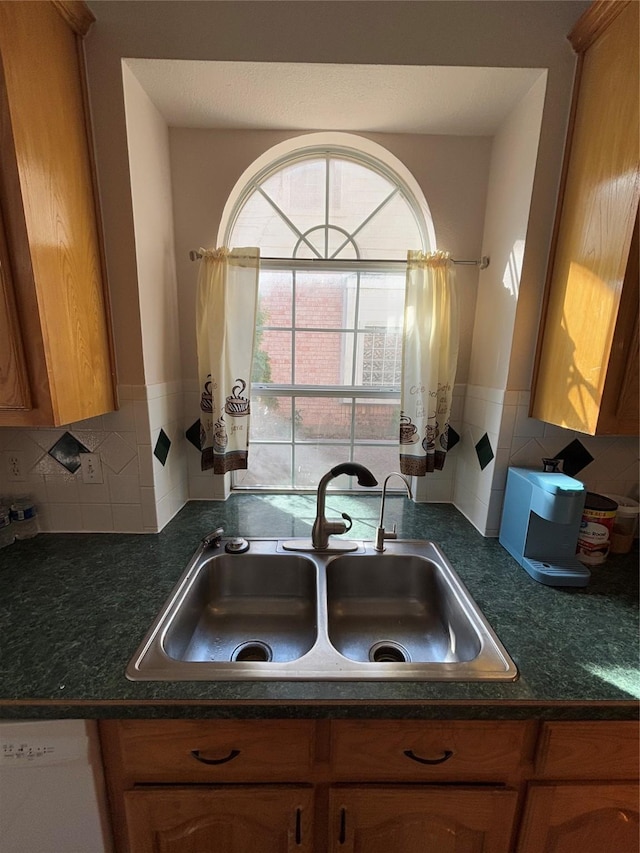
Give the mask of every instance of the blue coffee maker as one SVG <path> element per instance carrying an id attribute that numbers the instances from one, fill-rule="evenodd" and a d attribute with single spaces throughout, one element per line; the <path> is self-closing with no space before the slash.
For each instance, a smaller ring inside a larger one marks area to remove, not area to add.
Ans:
<path id="1" fill-rule="evenodd" d="M 587 585 L 591 572 L 575 557 L 586 492 L 584 484 L 558 471 L 535 471 L 511 466 L 508 473 L 499 539 L 502 545 L 535 580 L 546 585 L 579 587 Z"/>

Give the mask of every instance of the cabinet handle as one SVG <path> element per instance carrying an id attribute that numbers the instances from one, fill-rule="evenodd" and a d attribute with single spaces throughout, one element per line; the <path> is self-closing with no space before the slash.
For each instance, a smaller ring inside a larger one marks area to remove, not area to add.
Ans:
<path id="1" fill-rule="evenodd" d="M 346 841 L 346 810 L 343 806 L 340 811 L 339 841 L 339 845 L 344 845 Z"/>
<path id="2" fill-rule="evenodd" d="M 224 764 L 236 758 L 240 754 L 240 750 L 232 749 L 227 756 L 217 759 L 212 759 L 206 758 L 201 755 L 200 750 L 191 750 L 191 754 L 194 758 L 202 763 L 209 765 L 219 765 Z"/>
<path id="3" fill-rule="evenodd" d="M 302 838 L 301 815 L 301 809 L 299 806 L 296 810 L 296 815 L 295 838 L 295 844 L 299 847 L 302 843 Z"/>
<path id="4" fill-rule="evenodd" d="M 445 750 L 443 755 L 441 757 L 433 759 L 420 757 L 413 752 L 413 750 L 405 750 L 403 754 L 410 759 L 422 764 L 431 765 L 438 765 L 444 763 L 452 757 L 454 753 L 449 750 Z"/>

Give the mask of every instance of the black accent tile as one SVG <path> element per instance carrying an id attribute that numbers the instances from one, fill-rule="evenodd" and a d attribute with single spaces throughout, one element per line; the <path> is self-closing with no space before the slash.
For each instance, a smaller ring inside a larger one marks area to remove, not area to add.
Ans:
<path id="1" fill-rule="evenodd" d="M 481 469 L 484 470 L 494 457 L 494 454 L 487 434 L 485 433 L 475 446 L 478 459 Z"/>
<path id="2" fill-rule="evenodd" d="M 171 444 L 169 437 L 166 434 L 161 428 L 154 449 L 154 454 L 163 466 L 165 465 Z"/>
<path id="3" fill-rule="evenodd" d="M 595 459 L 578 439 L 574 439 L 553 458 L 562 460 L 563 464 L 562 468 L 564 473 L 572 477 L 576 475 Z"/>
<path id="4" fill-rule="evenodd" d="M 459 443 L 460 439 L 459 435 L 453 427 L 450 424 L 448 428 L 447 439 L 447 451 L 450 451 L 455 445 Z"/>
<path id="5" fill-rule="evenodd" d="M 185 431 L 185 436 L 190 443 L 199 451 L 201 451 L 201 425 L 199 420 L 197 420 Z"/>
<path id="6" fill-rule="evenodd" d="M 90 452 L 88 448 L 79 441 L 69 432 L 65 432 L 55 444 L 49 449 L 48 454 L 53 458 L 68 471 L 74 475 L 81 466 L 80 454 Z"/>

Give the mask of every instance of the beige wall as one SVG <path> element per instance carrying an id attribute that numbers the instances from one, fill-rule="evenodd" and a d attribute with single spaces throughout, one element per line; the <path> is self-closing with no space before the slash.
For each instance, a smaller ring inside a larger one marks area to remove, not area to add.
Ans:
<path id="1" fill-rule="evenodd" d="M 138 384 L 145 381 L 145 371 L 153 368 L 143 364 L 138 286 L 121 64 L 122 57 L 310 62 L 521 67 L 549 68 L 548 89 L 542 128 L 528 239 L 535 245 L 540 266 L 546 262 L 576 59 L 565 36 L 588 3 L 565 0 L 441 0 L 378 2 L 250 2 L 211 2 L 90 0 L 96 20 L 85 42 L 99 183 L 105 233 L 107 268 L 112 298 L 120 383 Z M 440 242 L 453 244 L 461 224 L 434 209 Z M 250 139 L 242 154 L 248 162 L 260 152 Z M 178 278 L 184 281 L 183 260 L 178 258 Z M 223 192 L 225 177 L 220 174 L 217 191 Z M 399 159 L 407 159 L 398 148 Z M 187 359 L 186 371 L 193 369 Z"/>
<path id="2" fill-rule="evenodd" d="M 489 186 L 484 226 L 483 254 L 491 254 L 491 264 L 480 276 L 474 328 L 472 364 L 467 381 L 473 385 L 506 390 L 513 344 L 527 359 L 533 355 L 530 340 L 513 340 L 515 317 L 522 290 L 531 289 L 535 296 L 531 311 L 532 319 L 535 324 L 541 280 L 536 281 L 530 273 L 528 281 L 520 282 L 524 256 L 545 93 L 546 75 L 542 74 L 539 79 L 506 119 L 493 140 Z M 537 265 L 544 270 L 544 260 L 540 258 Z"/>
<path id="3" fill-rule="evenodd" d="M 136 252 L 136 263 L 141 324 L 145 385 L 151 385 L 180 379 L 181 363 L 178 323 L 178 298 L 176 282 L 174 236 L 168 130 L 164 120 L 125 63 L 123 63 L 123 76 Z M 120 356 L 120 362 L 126 361 L 126 350 Z"/>
<path id="4" fill-rule="evenodd" d="M 170 135 L 177 269 L 180 298 L 180 322 L 184 379 L 191 380 L 197 377 L 195 342 L 193 338 L 197 266 L 188 260 L 189 249 L 214 246 L 224 205 L 234 185 L 245 169 L 263 152 L 283 140 L 300 135 L 292 132 L 248 131 L 220 131 L 171 128 Z M 385 148 L 401 160 L 420 184 L 433 215 L 438 247 L 450 251 L 454 257 L 472 259 L 480 256 L 488 172 L 492 143 L 490 138 L 378 134 L 362 134 Z M 478 277 L 477 268 L 459 266 L 456 271 L 462 309 L 461 342 L 457 382 L 466 382 L 470 355 Z"/>

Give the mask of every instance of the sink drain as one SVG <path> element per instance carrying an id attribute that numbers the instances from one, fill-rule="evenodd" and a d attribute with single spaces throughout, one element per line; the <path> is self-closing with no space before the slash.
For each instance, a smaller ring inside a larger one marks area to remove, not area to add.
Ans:
<path id="1" fill-rule="evenodd" d="M 231 656 L 231 661 L 235 661 L 239 662 L 246 661 L 260 661 L 267 662 L 272 660 L 272 648 L 267 644 L 258 640 L 252 640 L 240 644 L 234 650 Z"/>
<path id="2" fill-rule="evenodd" d="M 401 644 L 391 641 L 382 641 L 373 645 L 369 651 L 369 660 L 375 662 L 410 662 L 411 658 L 407 650 Z"/>

